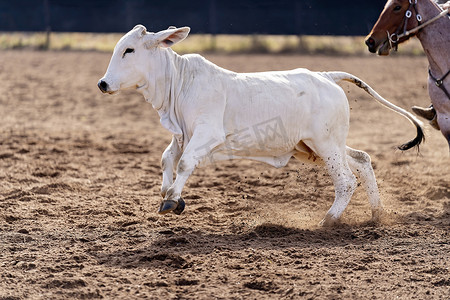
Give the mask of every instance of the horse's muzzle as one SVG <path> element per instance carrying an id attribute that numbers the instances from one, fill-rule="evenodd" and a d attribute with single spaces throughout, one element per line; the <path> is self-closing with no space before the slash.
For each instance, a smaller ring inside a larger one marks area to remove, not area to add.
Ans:
<path id="1" fill-rule="evenodd" d="M 365 44 L 368 46 L 368 50 L 372 53 L 376 53 L 377 49 L 375 40 L 371 37 L 370 37 L 365 40 Z"/>

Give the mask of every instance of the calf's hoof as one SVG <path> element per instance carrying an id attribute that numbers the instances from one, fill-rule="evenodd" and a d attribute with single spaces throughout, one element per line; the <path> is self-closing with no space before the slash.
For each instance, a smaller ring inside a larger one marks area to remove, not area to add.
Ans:
<path id="1" fill-rule="evenodd" d="M 173 200 L 164 200 L 161 204 L 159 208 L 158 214 L 165 214 L 170 212 L 176 209 L 178 202 Z"/>
<path id="2" fill-rule="evenodd" d="M 339 219 L 337 219 L 333 217 L 329 214 L 327 214 L 324 218 L 319 224 L 319 226 L 324 227 L 331 227 L 337 225 L 339 223 Z"/>
<path id="3" fill-rule="evenodd" d="M 170 212 L 174 212 L 175 214 L 180 215 L 183 211 L 185 207 L 185 203 L 183 199 L 179 197 L 178 201 L 172 200 L 164 200 L 161 204 L 158 213 L 161 214 L 166 214 Z"/>
<path id="4" fill-rule="evenodd" d="M 184 211 L 185 205 L 185 201 L 181 198 L 179 198 L 178 200 L 177 207 L 172 211 L 176 214 L 179 215 Z"/>
<path id="5" fill-rule="evenodd" d="M 372 217 L 371 221 L 375 223 L 380 223 L 382 219 L 384 212 L 383 208 L 380 208 L 372 210 Z"/>

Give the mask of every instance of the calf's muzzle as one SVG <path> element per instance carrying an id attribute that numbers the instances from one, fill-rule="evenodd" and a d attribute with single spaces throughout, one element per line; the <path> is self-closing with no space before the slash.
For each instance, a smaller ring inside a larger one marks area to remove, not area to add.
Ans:
<path id="1" fill-rule="evenodd" d="M 105 81 L 101 80 L 98 82 L 98 86 L 99 88 L 103 93 L 107 93 L 108 89 L 108 85 Z"/>

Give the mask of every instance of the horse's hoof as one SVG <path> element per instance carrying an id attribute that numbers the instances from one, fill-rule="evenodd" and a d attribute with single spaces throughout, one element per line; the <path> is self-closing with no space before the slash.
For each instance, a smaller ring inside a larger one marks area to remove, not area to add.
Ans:
<path id="1" fill-rule="evenodd" d="M 178 204 L 178 202 L 173 200 L 164 200 L 161 204 L 158 213 L 161 214 L 166 214 L 170 212 L 175 210 L 177 208 Z"/>
<path id="2" fill-rule="evenodd" d="M 178 214 L 176 215 L 180 215 L 184 210 L 185 206 L 185 201 L 180 197 L 178 200 L 177 206 L 173 211 L 173 213 Z"/>

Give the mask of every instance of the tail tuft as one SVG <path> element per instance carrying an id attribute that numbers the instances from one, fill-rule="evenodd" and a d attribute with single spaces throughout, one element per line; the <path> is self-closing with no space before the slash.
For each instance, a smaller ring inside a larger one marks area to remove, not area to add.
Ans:
<path id="1" fill-rule="evenodd" d="M 420 144 L 425 141 L 425 136 L 421 127 L 419 126 L 415 128 L 417 128 L 417 133 L 416 137 L 412 140 L 398 147 L 399 150 L 404 151 L 408 150 L 416 146 L 417 146 L 418 152 L 419 150 Z"/>

